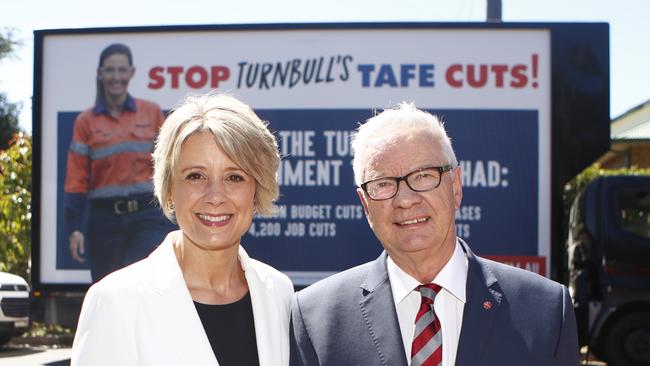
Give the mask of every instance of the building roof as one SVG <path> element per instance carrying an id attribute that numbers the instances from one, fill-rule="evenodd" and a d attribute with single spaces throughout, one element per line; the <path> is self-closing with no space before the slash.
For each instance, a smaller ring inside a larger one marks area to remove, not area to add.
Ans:
<path id="1" fill-rule="evenodd" d="M 611 124 L 611 137 L 614 141 L 618 140 L 621 141 L 631 140 L 640 141 L 645 140 L 650 141 L 650 100 L 649 100 L 628 111 L 622 115 L 614 119 Z"/>

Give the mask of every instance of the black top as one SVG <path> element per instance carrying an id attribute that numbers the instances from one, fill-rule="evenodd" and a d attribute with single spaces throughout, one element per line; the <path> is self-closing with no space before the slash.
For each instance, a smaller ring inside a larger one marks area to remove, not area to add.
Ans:
<path id="1" fill-rule="evenodd" d="M 196 308 L 216 358 L 221 366 L 254 366 L 258 366 L 259 364 L 251 299 L 248 292 L 243 298 L 231 304 L 219 305 L 208 305 L 194 302 Z"/>

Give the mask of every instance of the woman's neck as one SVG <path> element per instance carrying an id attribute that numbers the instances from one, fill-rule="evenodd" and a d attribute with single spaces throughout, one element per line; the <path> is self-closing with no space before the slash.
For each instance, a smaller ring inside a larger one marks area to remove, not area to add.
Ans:
<path id="1" fill-rule="evenodd" d="M 238 245 L 221 250 L 206 250 L 198 246 L 183 234 L 180 240 L 176 241 L 174 247 L 177 259 L 187 286 L 194 301 L 207 304 L 225 304 L 234 302 L 242 298 L 248 290 L 244 272 L 238 259 Z"/>
<path id="2" fill-rule="evenodd" d="M 127 94 L 117 96 L 106 96 L 105 101 L 106 107 L 110 114 L 112 116 L 116 118 L 120 116 L 120 115 L 124 109 L 127 97 Z"/>

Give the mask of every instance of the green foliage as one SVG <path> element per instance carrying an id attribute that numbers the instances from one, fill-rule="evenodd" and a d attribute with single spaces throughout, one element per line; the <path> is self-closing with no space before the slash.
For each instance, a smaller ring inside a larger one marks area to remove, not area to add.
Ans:
<path id="1" fill-rule="evenodd" d="M 2 29 L 0 32 L 0 60 L 10 55 L 14 52 L 17 47 L 21 46 L 21 42 L 14 39 L 13 32 L 9 29 Z"/>
<path id="2" fill-rule="evenodd" d="M 23 337 L 44 337 L 56 335 L 61 335 L 72 334 L 72 329 L 56 324 L 48 324 L 36 322 L 32 322 L 31 328 L 28 332 L 23 335 Z"/>
<path id="3" fill-rule="evenodd" d="M 18 117 L 22 105 L 9 102 L 5 93 L 0 92 L 0 186 L 2 190 L 0 197 L 0 271 L 11 272 L 29 280 L 31 204 L 31 182 L 32 150 L 31 138 L 20 132 Z M 20 43 L 14 39 L 11 30 L 0 29 L 0 61 L 5 58 L 11 56 Z"/>
<path id="4" fill-rule="evenodd" d="M 32 146 L 31 137 L 19 132 L 11 141 L 8 149 L 0 152 L 0 186 L 2 190 L 0 197 L 0 271 L 10 272 L 21 276 L 29 281 L 30 258 L 31 208 L 31 197 L 32 185 L 31 178 L 32 156 Z"/>
<path id="5" fill-rule="evenodd" d="M 4 150 L 8 148 L 9 142 L 14 135 L 20 131 L 18 116 L 22 107 L 21 103 L 10 103 L 5 93 L 0 91 L 0 149 Z M 15 40 L 11 31 L 6 29 L 0 29 L 0 61 L 5 58 L 11 56 L 17 47 L 21 45 L 21 43 Z"/>
<path id="6" fill-rule="evenodd" d="M 17 103 L 11 103 L 8 101 L 5 93 L 0 92 L 0 150 L 6 150 L 9 146 L 9 142 L 16 133 L 20 132 L 19 121 L 18 117 L 21 109 L 21 104 Z"/>

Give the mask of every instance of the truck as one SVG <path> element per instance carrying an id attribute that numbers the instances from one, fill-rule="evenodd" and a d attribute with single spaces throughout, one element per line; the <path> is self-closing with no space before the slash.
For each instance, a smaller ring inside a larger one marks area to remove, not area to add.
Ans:
<path id="1" fill-rule="evenodd" d="M 608 362 L 609 366 L 624 365 L 650 365 L 650 176 L 606 176 L 595 179 L 578 194 L 571 206 L 567 244 L 569 263 L 569 289 L 573 298 L 581 346 L 588 346 L 594 355 Z"/>

